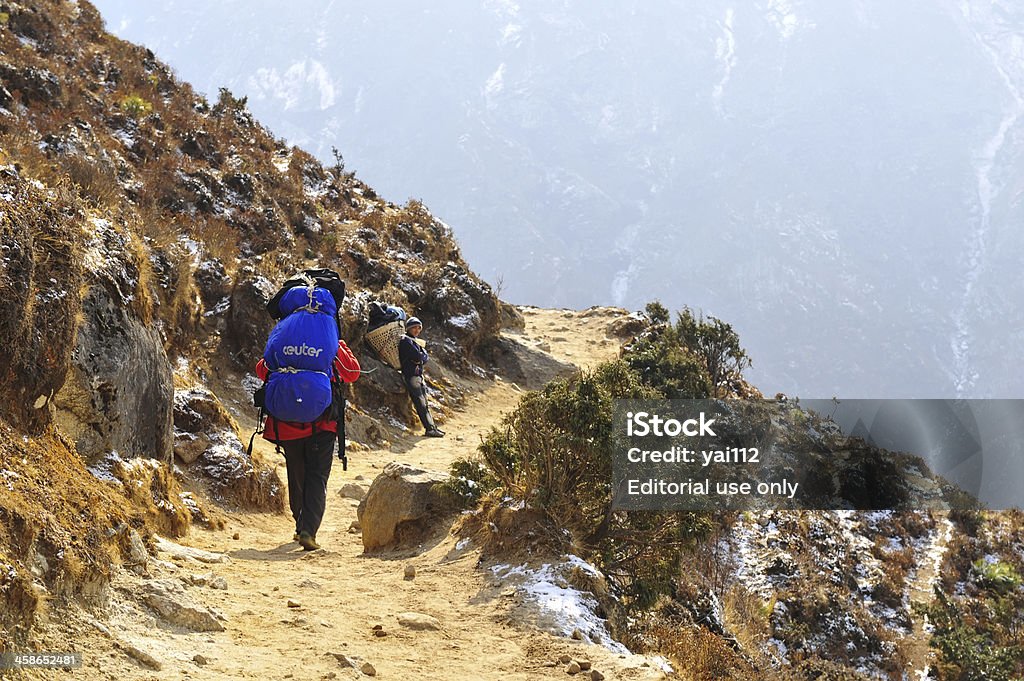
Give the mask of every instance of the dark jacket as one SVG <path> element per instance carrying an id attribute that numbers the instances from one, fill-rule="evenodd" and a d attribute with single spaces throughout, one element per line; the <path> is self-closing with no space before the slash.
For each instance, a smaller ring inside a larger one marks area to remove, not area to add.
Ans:
<path id="1" fill-rule="evenodd" d="M 409 378 L 415 376 L 421 376 L 423 365 L 429 361 L 428 354 L 416 341 L 412 336 L 406 335 L 399 340 L 399 355 L 402 373 L 405 378 Z"/>

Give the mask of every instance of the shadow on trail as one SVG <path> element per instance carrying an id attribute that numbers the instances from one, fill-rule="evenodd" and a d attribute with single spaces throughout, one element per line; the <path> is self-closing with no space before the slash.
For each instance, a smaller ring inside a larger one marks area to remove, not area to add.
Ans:
<path id="1" fill-rule="evenodd" d="M 298 560 L 309 553 L 301 550 L 296 542 L 288 542 L 271 549 L 240 549 L 226 553 L 233 560 L 274 561 L 289 561 Z"/>

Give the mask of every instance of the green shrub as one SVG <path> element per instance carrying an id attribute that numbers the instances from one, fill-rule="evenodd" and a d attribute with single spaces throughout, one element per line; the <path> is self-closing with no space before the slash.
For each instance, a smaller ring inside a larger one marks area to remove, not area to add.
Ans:
<path id="1" fill-rule="evenodd" d="M 497 480 L 488 468 L 480 461 L 463 458 L 459 458 L 452 463 L 449 470 L 450 476 L 448 480 L 441 485 L 441 493 L 452 502 L 453 506 L 460 509 L 466 509 L 475 507 L 485 495 L 497 487 Z"/>
<path id="2" fill-rule="evenodd" d="M 670 326 L 663 325 L 654 328 L 638 338 L 623 355 L 623 359 L 632 370 L 636 372 L 646 386 L 656 389 L 660 395 L 670 399 L 702 399 L 712 395 L 712 384 L 708 372 L 698 357 L 681 343 L 676 330 Z"/>
<path id="3" fill-rule="evenodd" d="M 669 310 L 659 301 L 652 301 L 645 306 L 645 311 L 649 319 L 652 324 L 663 324 L 668 322 L 670 317 Z"/>
<path id="4" fill-rule="evenodd" d="M 743 370 L 751 365 L 751 360 L 740 345 L 738 335 L 729 324 L 712 316 L 695 315 L 689 308 L 684 308 L 678 315 L 675 328 L 680 341 L 703 361 L 709 377 L 714 395 L 718 397 L 733 391 L 742 377 Z"/>
<path id="5" fill-rule="evenodd" d="M 502 422 L 502 427 L 493 429 L 479 448 L 504 493 L 545 514 L 555 528 L 567 530 L 573 542 L 612 579 L 629 602 L 647 607 L 661 594 L 669 592 L 678 567 L 681 550 L 709 532 L 713 524 L 706 515 L 690 513 L 612 513 L 612 400 L 655 398 L 659 396 L 625 361 L 612 361 L 567 380 L 552 382 L 541 391 L 528 394 Z"/>
<path id="6" fill-rule="evenodd" d="M 1020 587 L 1022 583 L 1022 578 L 1012 565 L 1001 561 L 990 562 L 984 559 L 979 559 L 972 564 L 972 576 L 977 583 L 984 588 L 999 594 L 1005 594 Z"/>
<path id="7" fill-rule="evenodd" d="M 134 118 L 139 118 L 149 114 L 153 109 L 152 104 L 143 98 L 137 95 L 128 95 L 121 99 L 120 106 L 123 111 Z"/>
<path id="8" fill-rule="evenodd" d="M 716 523 L 708 514 L 667 512 L 612 512 L 613 401 L 617 399 L 700 398 L 723 396 L 735 391 L 743 369 L 750 363 L 731 327 L 720 320 L 698 318 L 685 308 L 674 325 L 669 322 L 669 312 L 659 301 L 648 304 L 645 311 L 653 325 L 622 352 L 622 359 L 602 364 L 590 372 L 583 372 L 570 379 L 552 382 L 539 392 L 528 393 L 498 427 L 492 429 L 479 449 L 501 492 L 544 514 L 560 537 L 565 529 L 576 550 L 598 565 L 613 582 L 627 605 L 642 608 L 650 607 L 660 595 L 670 593 L 679 571 L 681 553 L 710 534 Z"/>
<path id="9" fill-rule="evenodd" d="M 623 353 L 623 360 L 637 372 L 645 384 L 656 389 L 662 396 L 672 399 L 699 399 L 711 397 L 725 397 L 740 391 L 743 370 L 750 366 L 751 361 L 740 344 L 738 336 L 730 325 L 716 318 L 695 315 L 688 307 L 679 312 L 675 324 L 669 324 L 669 312 L 660 302 L 654 301 L 646 306 L 645 311 L 652 324 L 649 330 L 636 339 Z"/>
<path id="10" fill-rule="evenodd" d="M 938 592 L 936 601 L 928 606 L 915 606 L 916 610 L 926 613 L 934 629 L 930 644 L 941 653 L 941 659 L 937 666 L 939 678 L 960 681 L 1009 681 L 1015 678 L 1023 652 L 1019 645 L 1009 646 L 997 644 L 990 631 L 971 618 L 967 608 Z"/>

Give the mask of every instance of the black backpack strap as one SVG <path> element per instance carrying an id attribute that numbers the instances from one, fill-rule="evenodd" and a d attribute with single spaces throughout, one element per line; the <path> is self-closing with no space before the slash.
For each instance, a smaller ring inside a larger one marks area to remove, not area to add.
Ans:
<path id="1" fill-rule="evenodd" d="M 254 392 L 253 397 L 254 404 L 258 409 L 256 428 L 250 438 L 248 446 L 246 450 L 247 457 L 251 459 L 255 436 L 265 432 L 265 422 L 267 414 L 264 404 L 265 404 L 266 381 L 264 384 Z"/>
<path id="2" fill-rule="evenodd" d="M 255 429 L 250 438 L 246 451 L 247 458 L 251 459 L 252 455 L 255 437 L 259 434 L 263 433 L 265 429 L 265 411 L 261 408 L 259 412 L 256 429 Z"/>
<path id="3" fill-rule="evenodd" d="M 336 432 L 338 443 L 338 457 L 343 466 L 343 471 L 347 471 L 348 461 L 346 447 L 345 422 L 346 397 L 340 397 L 340 412 L 338 416 Z"/>

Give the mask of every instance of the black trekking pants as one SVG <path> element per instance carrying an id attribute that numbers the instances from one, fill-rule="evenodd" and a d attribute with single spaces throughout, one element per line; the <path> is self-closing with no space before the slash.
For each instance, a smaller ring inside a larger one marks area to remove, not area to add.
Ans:
<path id="1" fill-rule="evenodd" d="M 429 431 L 436 428 L 428 409 L 427 400 L 426 387 L 422 376 L 412 376 L 404 378 L 407 390 L 418 415 L 425 429 Z"/>
<path id="2" fill-rule="evenodd" d="M 323 431 L 309 437 L 298 440 L 282 442 L 287 468 L 290 508 L 294 519 L 297 533 L 307 532 L 314 537 L 321 524 L 325 512 L 327 484 L 331 470 L 336 433 Z"/>

